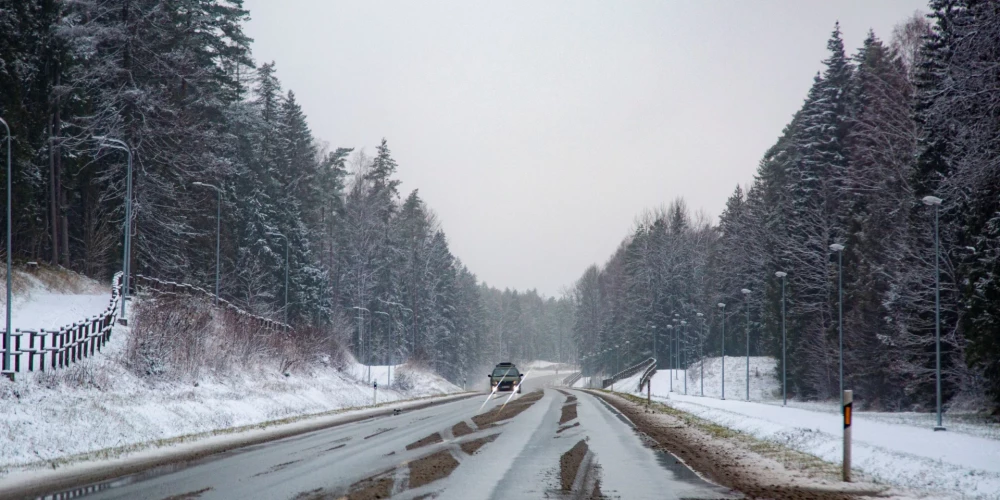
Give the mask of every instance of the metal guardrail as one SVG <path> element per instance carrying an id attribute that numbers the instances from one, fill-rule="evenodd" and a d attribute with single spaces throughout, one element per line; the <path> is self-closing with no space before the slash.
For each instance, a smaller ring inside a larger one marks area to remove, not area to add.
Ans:
<path id="1" fill-rule="evenodd" d="M 563 382 L 563 385 L 570 387 L 582 378 L 582 372 L 576 372 L 567 377 Z"/>
<path id="2" fill-rule="evenodd" d="M 122 272 L 114 274 L 112 282 L 112 296 L 108 306 L 101 314 L 73 323 L 55 330 L 26 330 L 16 329 L 10 334 L 11 346 L 4 345 L 0 334 L 0 353 L 10 351 L 11 366 L 2 374 L 12 377 L 15 373 L 38 371 L 49 369 L 65 368 L 80 360 L 91 356 L 100 351 L 110 339 L 112 328 L 117 320 L 120 307 L 122 280 Z"/>
<path id="3" fill-rule="evenodd" d="M 640 393 L 646 386 L 650 381 L 653 376 L 657 371 L 656 364 L 656 360 L 652 358 L 652 363 L 647 367 L 640 380 L 638 389 Z"/>
<path id="4" fill-rule="evenodd" d="M 215 294 L 196 286 L 153 278 L 138 274 L 136 278 L 136 285 L 160 294 L 173 295 L 197 295 L 216 300 Z M 248 318 L 264 329 L 287 333 L 293 330 L 290 325 L 254 314 L 244 310 L 224 299 L 218 298 L 219 305 L 235 313 Z"/>
<path id="5" fill-rule="evenodd" d="M 647 359 L 623 370 L 613 375 L 609 378 L 602 380 L 602 388 L 606 388 L 622 379 L 630 377 L 650 366 L 655 366 L 657 361 L 653 358 L 647 358 Z"/>

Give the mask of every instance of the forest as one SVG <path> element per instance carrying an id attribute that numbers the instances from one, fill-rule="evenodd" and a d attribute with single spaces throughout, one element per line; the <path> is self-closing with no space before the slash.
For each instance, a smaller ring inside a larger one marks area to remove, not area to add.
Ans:
<path id="1" fill-rule="evenodd" d="M 445 231 L 416 189 L 404 193 L 396 176 L 397 165 L 385 138 L 374 152 L 333 146 L 314 136 L 293 91 L 282 87 L 275 62 L 255 62 L 243 28 L 250 15 L 239 0 L 5 0 L 0 5 L 0 116 L 12 127 L 12 255 L 16 263 L 41 262 L 106 280 L 123 267 L 125 229 L 131 234 L 131 273 L 215 289 L 218 239 L 219 295 L 249 310 L 312 331 L 319 328 L 345 340 L 361 363 L 425 363 L 452 380 L 459 380 L 501 356 L 557 358 L 559 325 L 570 342 L 567 302 L 487 288 L 451 253 Z M 129 158 L 132 162 L 132 213 L 127 225 L 125 213 Z"/>
<path id="2" fill-rule="evenodd" d="M 652 354 L 668 363 L 667 331 L 679 320 L 689 323 L 683 348 L 696 356 L 720 356 L 724 327 L 726 355 L 743 356 L 748 342 L 751 356 L 774 356 L 787 371 L 789 395 L 802 399 L 829 399 L 838 397 L 842 304 L 844 384 L 864 407 L 889 410 L 933 410 L 936 398 L 935 227 L 940 241 L 940 339 L 943 400 L 947 408 L 978 408 L 1000 402 L 1000 136 L 1000 3 L 974 0 L 932 0 L 929 16 L 917 15 L 897 25 L 887 43 L 871 32 L 860 48 L 848 54 L 836 24 L 827 44 L 828 55 L 799 109 L 758 164 L 753 182 L 734 189 L 717 224 L 703 217 L 694 217 L 682 200 L 642 215 L 630 235 L 603 266 L 587 268 L 575 285 L 574 299 L 578 306 L 573 333 L 588 372 L 611 371 L 609 357 L 600 354 L 627 340 L 633 345 L 631 362 Z M 782 302 L 784 296 L 787 343 L 786 367 L 782 365 Z"/>

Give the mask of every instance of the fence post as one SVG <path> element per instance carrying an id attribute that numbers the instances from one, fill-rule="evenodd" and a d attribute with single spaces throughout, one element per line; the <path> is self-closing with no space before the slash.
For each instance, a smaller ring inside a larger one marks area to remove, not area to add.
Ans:
<path id="1" fill-rule="evenodd" d="M 851 482 L 851 436 L 852 414 L 853 390 L 845 390 L 843 394 L 844 399 L 843 416 L 843 423 L 844 427 L 843 438 L 843 481 L 847 482 Z"/>
<path id="2" fill-rule="evenodd" d="M 58 340 L 58 332 L 54 331 L 48 331 L 48 334 L 51 338 L 51 344 L 49 348 L 51 367 L 54 371 L 57 367 L 57 363 L 58 353 L 57 348 Z"/>
<path id="3" fill-rule="evenodd" d="M 28 371 L 30 372 L 34 371 L 35 345 L 34 347 L 35 336 L 36 335 L 34 331 L 28 331 L 29 337 L 28 352 L 29 350 L 28 367 Z"/>
<path id="4" fill-rule="evenodd" d="M 45 362 L 46 360 L 45 355 L 46 353 L 45 340 L 46 337 L 44 329 L 39 329 L 38 333 L 39 339 L 39 367 L 40 371 L 45 372 Z"/>

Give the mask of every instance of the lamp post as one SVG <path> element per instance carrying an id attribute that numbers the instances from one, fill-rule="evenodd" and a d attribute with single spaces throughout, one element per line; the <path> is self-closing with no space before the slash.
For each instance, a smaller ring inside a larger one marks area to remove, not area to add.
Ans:
<path id="1" fill-rule="evenodd" d="M 752 292 L 748 289 L 742 289 L 741 291 L 744 295 L 746 299 L 746 311 L 747 315 L 746 326 L 746 400 L 750 402 L 749 391 L 750 384 L 749 367 L 749 361 L 750 345 L 749 338 L 750 328 L 749 330 L 750 322 L 750 310 L 749 297 Z"/>
<path id="2" fill-rule="evenodd" d="M 127 152 L 127 168 L 126 191 L 126 211 L 124 225 L 123 289 L 121 307 L 121 316 L 120 320 L 123 324 L 127 324 L 126 313 L 126 306 L 129 290 L 130 263 L 131 245 L 130 229 L 131 225 L 132 189 L 132 152 L 129 146 L 124 142 L 120 140 L 101 136 L 95 136 L 94 139 L 100 141 L 100 146 Z"/>
<path id="3" fill-rule="evenodd" d="M 673 377 L 677 379 L 677 374 L 676 372 L 679 367 L 680 360 L 679 351 L 679 336 L 680 330 L 678 326 L 675 326 L 674 332 L 673 345 L 673 349 L 672 353 L 674 358 L 674 370 Z M 679 314 L 675 313 L 673 318 L 674 323 L 680 323 Z"/>
<path id="4" fill-rule="evenodd" d="M 393 343 L 393 337 L 390 329 L 390 353 L 388 365 L 387 386 L 391 388 L 391 372 L 393 364 L 393 360 L 395 351 L 395 346 Z M 405 311 L 407 311 L 412 318 L 413 310 L 400 303 L 392 301 L 386 301 L 380 298 L 379 301 L 389 305 L 394 305 Z"/>
<path id="5" fill-rule="evenodd" d="M 652 339 L 652 356 L 654 360 L 654 364 L 658 365 L 657 347 L 656 330 L 656 326 L 650 322 L 646 324 L 650 327 Z"/>
<path id="6" fill-rule="evenodd" d="M 216 260 L 216 270 L 215 303 L 218 304 L 220 289 L 220 273 L 221 263 L 220 259 L 221 213 L 222 191 L 219 187 L 211 184 L 199 182 L 193 182 L 193 185 L 213 189 L 217 192 L 217 215 Z"/>
<path id="7" fill-rule="evenodd" d="M 617 375 L 620 370 L 620 344 L 616 344 L 615 347 L 614 354 L 615 352 L 615 372 L 612 378 Z"/>
<path id="8" fill-rule="evenodd" d="M 283 239 L 285 243 L 285 267 L 284 304 L 283 308 L 284 310 L 284 323 L 288 325 L 288 285 L 289 263 L 289 243 L 287 237 L 278 232 L 268 232 L 267 235 L 279 237 Z"/>
<path id="9" fill-rule="evenodd" d="M 671 366 L 672 362 L 670 360 L 671 356 L 668 352 L 668 372 L 669 388 L 669 392 L 673 392 L 672 383 L 673 379 Z M 668 342 L 670 342 L 672 332 L 675 326 L 671 325 L 667 325 L 666 327 L 668 330 Z"/>
<path id="10" fill-rule="evenodd" d="M 687 358 L 686 353 L 688 346 L 686 327 L 687 322 L 683 320 L 681 321 L 682 333 L 681 337 L 684 343 L 684 348 L 682 352 L 678 352 L 683 354 L 683 358 L 681 360 L 680 366 L 684 373 L 684 378 L 683 376 L 684 384 L 684 394 L 687 395 L 687 363 L 686 365 Z"/>
<path id="11" fill-rule="evenodd" d="M 11 156 L 11 135 L 9 127 L 5 120 L 0 117 L 0 122 L 6 130 L 7 152 L 7 167 L 6 171 L 7 181 L 7 213 L 6 250 L 7 255 L 6 262 L 6 318 L 4 336 L 4 350 L 1 370 L 12 373 L 8 375 L 13 379 L 13 373 L 10 366 L 11 342 L 12 294 L 12 203 L 11 198 L 12 194 L 11 183 L 12 167 Z"/>
<path id="12" fill-rule="evenodd" d="M 844 362 L 843 353 L 843 297 L 842 290 L 843 286 L 842 263 L 842 257 L 844 245 L 835 243 L 830 245 L 830 250 L 838 253 L 838 323 L 839 341 L 839 375 L 840 387 L 841 407 L 842 413 L 844 406 L 844 383 L 843 368 Z"/>
<path id="13" fill-rule="evenodd" d="M 702 312 L 699 312 L 695 315 L 700 318 L 703 324 L 702 333 L 699 343 L 700 387 L 700 395 L 704 397 L 704 343 L 706 335 L 707 322 Z"/>
<path id="14" fill-rule="evenodd" d="M 366 307 L 354 306 L 351 308 L 358 310 L 359 336 L 358 357 L 361 358 L 357 361 L 364 363 L 367 367 L 367 351 L 365 348 L 365 337 L 363 333 L 363 312 L 371 312 Z M 370 366 L 368 370 L 367 382 L 370 382 Z"/>
<path id="15" fill-rule="evenodd" d="M 719 302 L 718 306 L 721 312 L 722 320 L 722 336 L 721 334 L 722 341 L 721 364 L 721 400 L 725 400 L 725 395 L 724 391 L 725 385 L 725 310 L 726 304 Z"/>
<path id="16" fill-rule="evenodd" d="M 787 273 L 780 271 L 775 272 L 775 276 L 781 279 L 781 290 L 782 294 L 781 305 L 781 313 L 782 317 L 781 321 L 782 339 L 782 378 L 783 400 L 783 406 L 787 405 L 787 379 L 786 375 L 787 371 L 786 354 L 786 342 L 785 319 L 785 279 Z"/>
<path id="17" fill-rule="evenodd" d="M 939 254 L 939 233 L 938 229 L 939 221 L 939 209 L 943 199 L 932 196 L 926 196 L 922 200 L 925 205 L 933 206 L 935 215 L 934 224 L 935 276 L 935 335 L 936 357 L 936 398 L 937 424 L 934 428 L 935 431 L 945 431 L 942 421 L 942 400 L 941 377 L 941 357 L 940 334 L 940 287 Z"/>

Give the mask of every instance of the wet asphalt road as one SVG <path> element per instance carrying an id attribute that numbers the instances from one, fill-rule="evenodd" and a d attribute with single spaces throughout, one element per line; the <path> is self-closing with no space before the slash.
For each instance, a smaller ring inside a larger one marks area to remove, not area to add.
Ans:
<path id="1" fill-rule="evenodd" d="M 169 466 L 59 494 L 51 498 L 79 498 L 83 490 L 87 499 L 287 499 L 340 498 L 357 489 L 357 482 L 377 475 L 391 487 L 393 498 L 488 499 L 580 498 L 598 488 L 606 498 L 641 499 L 707 499 L 740 497 L 724 488 L 707 483 L 671 455 L 648 448 L 626 418 L 598 398 L 582 392 L 554 389 L 566 375 L 527 376 L 522 396 L 515 396 L 513 402 L 540 388 L 545 394 L 517 416 L 479 430 L 471 417 L 502 405 L 509 398 L 507 392 L 492 398 L 481 396 L 390 416 L 377 417 L 289 438 L 223 453 L 197 461 Z M 458 465 L 448 476 L 413 489 L 412 463 L 444 449 Z M 560 458 L 582 440 L 588 449 L 575 476 L 575 493 L 560 490 Z M 560 426 L 567 393 L 577 397 L 577 417 Z M 461 444 L 499 434 L 472 454 L 462 450 Z M 407 451 L 407 446 L 439 432 L 442 441 Z M 464 421 L 474 432 L 456 438 L 452 427 Z"/>

